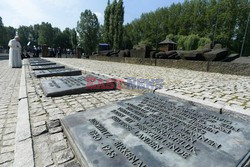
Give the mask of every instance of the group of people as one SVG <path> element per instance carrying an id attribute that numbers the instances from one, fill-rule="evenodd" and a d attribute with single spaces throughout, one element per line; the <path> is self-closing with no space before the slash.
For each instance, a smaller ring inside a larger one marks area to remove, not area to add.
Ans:
<path id="1" fill-rule="evenodd" d="M 49 56 L 52 57 L 56 57 L 56 54 L 60 59 L 62 54 L 62 50 L 59 46 L 57 49 L 53 48 L 49 48 Z"/>

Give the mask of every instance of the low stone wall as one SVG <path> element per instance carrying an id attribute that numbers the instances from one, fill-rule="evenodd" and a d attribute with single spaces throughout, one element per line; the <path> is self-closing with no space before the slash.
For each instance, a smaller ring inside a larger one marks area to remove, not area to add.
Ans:
<path id="1" fill-rule="evenodd" d="M 226 74 L 239 75 L 250 76 L 250 64 L 235 63 L 219 62 L 210 62 L 209 65 L 209 72 L 213 72 Z"/>
<path id="2" fill-rule="evenodd" d="M 198 71 L 207 71 L 208 62 L 202 61 L 197 61 L 183 60 L 179 60 L 163 59 L 157 59 L 156 62 L 156 66 L 166 67 L 173 68 L 178 68 L 191 70 Z"/>
<path id="3" fill-rule="evenodd" d="M 90 56 L 89 59 L 94 60 L 103 61 L 118 62 L 124 63 L 125 61 L 124 57 L 114 57 L 100 56 Z"/>
<path id="4" fill-rule="evenodd" d="M 223 62 L 215 62 L 199 61 L 181 60 L 161 59 L 140 58 L 124 57 L 115 57 L 95 56 L 90 56 L 90 59 L 93 60 L 105 61 L 116 62 L 133 64 L 148 65 L 164 67 L 185 69 L 197 71 L 212 72 L 226 74 L 239 75 L 250 76 L 250 64 L 235 63 Z"/>
<path id="5" fill-rule="evenodd" d="M 136 58 L 126 57 L 124 62 L 127 63 L 134 64 L 147 65 L 151 65 L 155 66 L 155 59 L 151 59 L 147 58 L 149 59 L 145 58 Z"/>

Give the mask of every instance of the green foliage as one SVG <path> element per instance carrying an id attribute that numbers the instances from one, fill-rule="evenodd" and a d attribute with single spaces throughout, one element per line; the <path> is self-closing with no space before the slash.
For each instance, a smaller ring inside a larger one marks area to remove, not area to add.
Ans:
<path id="1" fill-rule="evenodd" d="M 124 14 L 124 10 L 123 1 L 121 0 L 119 0 L 117 7 L 117 11 L 116 15 L 118 16 L 117 20 L 118 18 L 117 33 L 117 42 L 118 44 L 116 49 L 120 49 L 122 47 L 123 35 L 123 30 Z"/>
<path id="2" fill-rule="evenodd" d="M 144 45 L 151 47 L 152 47 L 152 43 L 150 41 L 146 40 L 142 41 L 140 41 L 139 44 L 139 46 Z"/>
<path id="3" fill-rule="evenodd" d="M 80 21 L 77 22 L 77 32 L 79 33 L 80 43 L 85 52 L 86 53 L 90 55 L 97 47 L 98 42 L 99 24 L 98 20 L 96 15 L 89 10 L 85 10 L 85 12 L 82 12 L 80 17 Z"/>
<path id="4" fill-rule="evenodd" d="M 78 44 L 77 33 L 75 29 L 72 29 L 71 34 L 71 43 L 74 48 L 76 48 Z"/>
<path id="5" fill-rule="evenodd" d="M 62 32 L 63 38 L 64 36 L 63 43 L 64 41 L 64 46 L 61 47 L 63 48 L 70 48 L 71 49 L 72 48 L 71 37 L 71 30 L 68 28 L 67 28 Z"/>
<path id="6" fill-rule="evenodd" d="M 5 34 L 6 32 L 3 46 L 6 48 L 9 46 L 7 46 L 9 41 L 9 40 L 13 39 L 15 37 L 16 33 L 16 29 L 10 26 L 9 27 L 5 27 Z"/>
<path id="7" fill-rule="evenodd" d="M 193 34 L 187 36 L 181 35 L 176 35 L 170 34 L 166 36 L 166 38 L 171 40 L 177 43 L 177 49 L 190 50 L 195 50 L 199 48 L 203 48 L 206 44 L 211 44 L 211 40 L 209 38 L 201 37 L 197 36 L 199 35 Z"/>
<path id="8" fill-rule="evenodd" d="M 205 45 L 210 44 L 211 44 L 212 41 L 208 38 L 203 37 L 201 38 L 200 39 L 198 43 L 198 48 L 203 48 Z"/>
<path id="9" fill-rule="evenodd" d="M 187 36 L 179 35 L 174 38 L 178 40 L 176 40 L 177 42 L 177 47 L 178 49 L 182 49 L 185 50 L 185 43 L 187 42 L 185 42 L 187 38 Z"/>
<path id="10" fill-rule="evenodd" d="M 107 6 L 104 13 L 104 25 L 103 30 L 104 42 L 109 43 L 111 43 L 111 38 L 109 33 L 110 25 L 110 21 L 111 9 L 110 0 L 108 0 Z"/>
<path id="11" fill-rule="evenodd" d="M 0 19 L 0 46 L 3 46 L 5 41 L 4 38 L 5 40 L 5 34 L 6 34 L 4 26 L 2 20 L 1 16 Z"/>
<path id="12" fill-rule="evenodd" d="M 111 5 L 109 0 L 105 10 L 105 14 L 104 19 L 105 17 L 104 23 L 104 27 L 103 31 L 104 37 L 104 41 L 108 43 L 116 50 L 122 48 L 123 36 L 124 34 L 123 29 L 124 15 L 124 11 L 123 2 L 124 1 L 120 0 L 118 2 L 115 0 L 114 0 Z"/>
<path id="13" fill-rule="evenodd" d="M 114 46 L 114 38 L 115 34 L 116 18 L 115 13 L 117 2 L 118 1 L 114 0 L 112 4 L 111 3 L 110 11 L 110 15 L 109 20 L 110 24 L 109 29 L 109 38 L 111 46 Z"/>
<path id="14" fill-rule="evenodd" d="M 142 14 L 140 18 L 133 21 L 124 27 L 124 41 L 123 39 L 124 46 L 137 44 L 141 41 L 149 41 L 156 47 L 169 33 L 176 37 L 181 34 L 178 39 L 174 39 L 172 40 L 178 43 L 178 48 L 185 48 L 189 49 L 197 47 L 209 42 L 208 37 L 212 42 L 213 40 L 217 43 L 222 43 L 222 45 L 229 48 L 234 51 L 239 52 L 240 50 L 248 16 L 249 10 L 249 2 L 246 0 L 191 0 L 186 0 L 182 3 L 177 3 L 173 4 L 169 7 L 160 8 L 153 12 Z M 197 36 L 191 36 L 186 39 L 185 38 L 191 34 L 197 34 L 200 38 L 204 38 L 197 45 Z M 249 47 L 245 50 L 250 50 L 249 39 L 245 45 Z"/>
<path id="15" fill-rule="evenodd" d="M 72 47 L 76 47 L 78 43 L 77 42 L 77 34 L 75 29 L 70 30 L 72 29 L 66 28 L 62 33 L 60 29 L 56 27 L 52 27 L 51 23 L 46 23 L 36 24 L 32 26 L 21 26 L 16 30 L 15 28 L 11 27 L 4 27 L 2 23 L 1 22 L 1 16 L 0 19 L 0 46 L 7 48 L 8 43 L 10 39 L 13 39 L 17 31 L 20 38 L 20 42 L 23 47 L 27 45 L 28 42 L 31 42 L 31 47 L 36 46 L 46 44 L 50 47 L 55 47 L 68 48 L 72 49 Z"/>
<path id="16" fill-rule="evenodd" d="M 72 38 L 71 33 L 72 30 L 68 28 L 66 28 L 62 33 L 61 30 L 58 28 L 53 28 L 54 34 L 55 39 L 54 40 L 52 47 L 58 48 L 56 47 L 67 48 L 72 49 L 71 36 Z"/>
<path id="17" fill-rule="evenodd" d="M 194 50 L 198 48 L 199 38 L 199 36 L 197 35 L 192 34 L 192 35 L 187 36 L 186 41 L 185 39 L 184 46 L 185 50 Z"/>
<path id="18" fill-rule="evenodd" d="M 18 35 L 20 38 L 20 42 L 22 46 L 27 46 L 28 42 L 31 41 L 32 37 L 31 35 L 33 30 L 33 27 L 31 26 L 27 27 L 29 26 L 21 26 L 17 29 Z"/>
<path id="19" fill-rule="evenodd" d="M 55 39 L 53 28 L 51 24 L 49 23 L 42 22 L 40 26 L 39 27 L 38 35 L 39 35 L 38 39 L 38 43 L 41 45 L 48 44 L 46 45 L 51 46 L 53 45 L 54 37 Z"/>
<path id="20" fill-rule="evenodd" d="M 0 26 L 3 27 L 2 17 L 0 17 Z"/>
<path id="21" fill-rule="evenodd" d="M 33 44 L 37 46 L 38 44 L 39 33 L 39 29 L 40 25 L 39 24 L 35 24 L 33 27 L 33 31 L 32 38 L 33 36 L 32 42 L 35 43 Z"/>
<path id="22" fill-rule="evenodd" d="M 170 34 L 166 36 L 166 39 L 169 39 L 173 41 L 177 41 L 177 40 L 173 34 Z"/>

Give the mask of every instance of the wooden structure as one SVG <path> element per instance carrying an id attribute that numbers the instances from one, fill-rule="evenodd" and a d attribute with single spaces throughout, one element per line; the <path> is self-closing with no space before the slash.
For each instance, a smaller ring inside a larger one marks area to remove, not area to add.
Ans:
<path id="1" fill-rule="evenodd" d="M 167 39 L 159 43 L 159 47 L 160 51 L 165 52 L 173 50 L 177 49 L 176 48 L 176 43 L 169 39 Z"/>

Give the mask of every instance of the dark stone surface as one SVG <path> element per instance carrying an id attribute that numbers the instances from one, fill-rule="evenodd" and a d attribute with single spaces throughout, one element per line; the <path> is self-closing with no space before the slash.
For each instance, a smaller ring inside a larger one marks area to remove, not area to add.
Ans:
<path id="1" fill-rule="evenodd" d="M 204 58 L 205 56 L 206 61 L 221 61 L 221 60 L 226 58 L 228 55 L 228 49 L 224 48 L 222 49 L 213 49 L 212 51 L 204 53 Z"/>
<path id="2" fill-rule="evenodd" d="M 31 66 L 39 66 L 52 65 L 56 65 L 56 63 L 52 62 L 36 62 L 34 63 L 30 63 Z"/>
<path id="3" fill-rule="evenodd" d="M 134 166 L 167 167 L 185 167 L 189 166 L 196 167 L 210 166 L 223 167 L 234 167 L 241 163 L 243 159 L 248 153 L 250 149 L 250 136 L 249 117 L 243 117 L 242 115 L 226 113 L 220 114 L 206 107 L 198 106 L 183 100 L 170 98 L 166 96 L 162 96 L 153 94 L 147 94 L 136 98 L 119 102 L 116 104 L 64 117 L 61 121 L 64 131 L 83 166 L 121 167 Z"/>
<path id="4" fill-rule="evenodd" d="M 65 68 L 65 66 L 61 65 L 46 65 L 44 66 L 34 66 L 30 68 L 33 70 L 43 70 L 56 69 Z"/>
<path id="5" fill-rule="evenodd" d="M 89 74 L 87 75 L 75 76 L 65 77 L 53 79 L 45 80 L 41 82 L 41 86 L 45 96 L 50 97 L 60 96 L 67 95 L 77 94 L 89 92 L 95 92 L 99 91 L 112 90 L 116 89 L 115 79 L 107 79 L 107 78 L 100 75 L 97 75 Z M 87 83 L 87 79 L 91 79 L 89 78 L 94 79 L 96 80 L 91 83 L 91 82 Z"/>
<path id="6" fill-rule="evenodd" d="M 183 51 L 179 51 L 179 53 L 180 57 L 184 60 L 200 60 L 204 61 L 205 60 L 204 55 L 205 53 L 211 51 L 211 49 L 201 49 L 199 50 Z"/>
<path id="7" fill-rule="evenodd" d="M 30 58 L 29 61 L 31 63 L 38 63 L 45 62 L 49 62 L 51 61 L 39 58 Z"/>
<path id="8" fill-rule="evenodd" d="M 72 76 L 81 75 L 81 71 L 80 70 L 76 70 L 68 68 L 63 68 L 59 69 L 55 69 L 41 70 L 36 70 L 34 73 L 37 78 L 44 77 L 60 76 Z"/>

